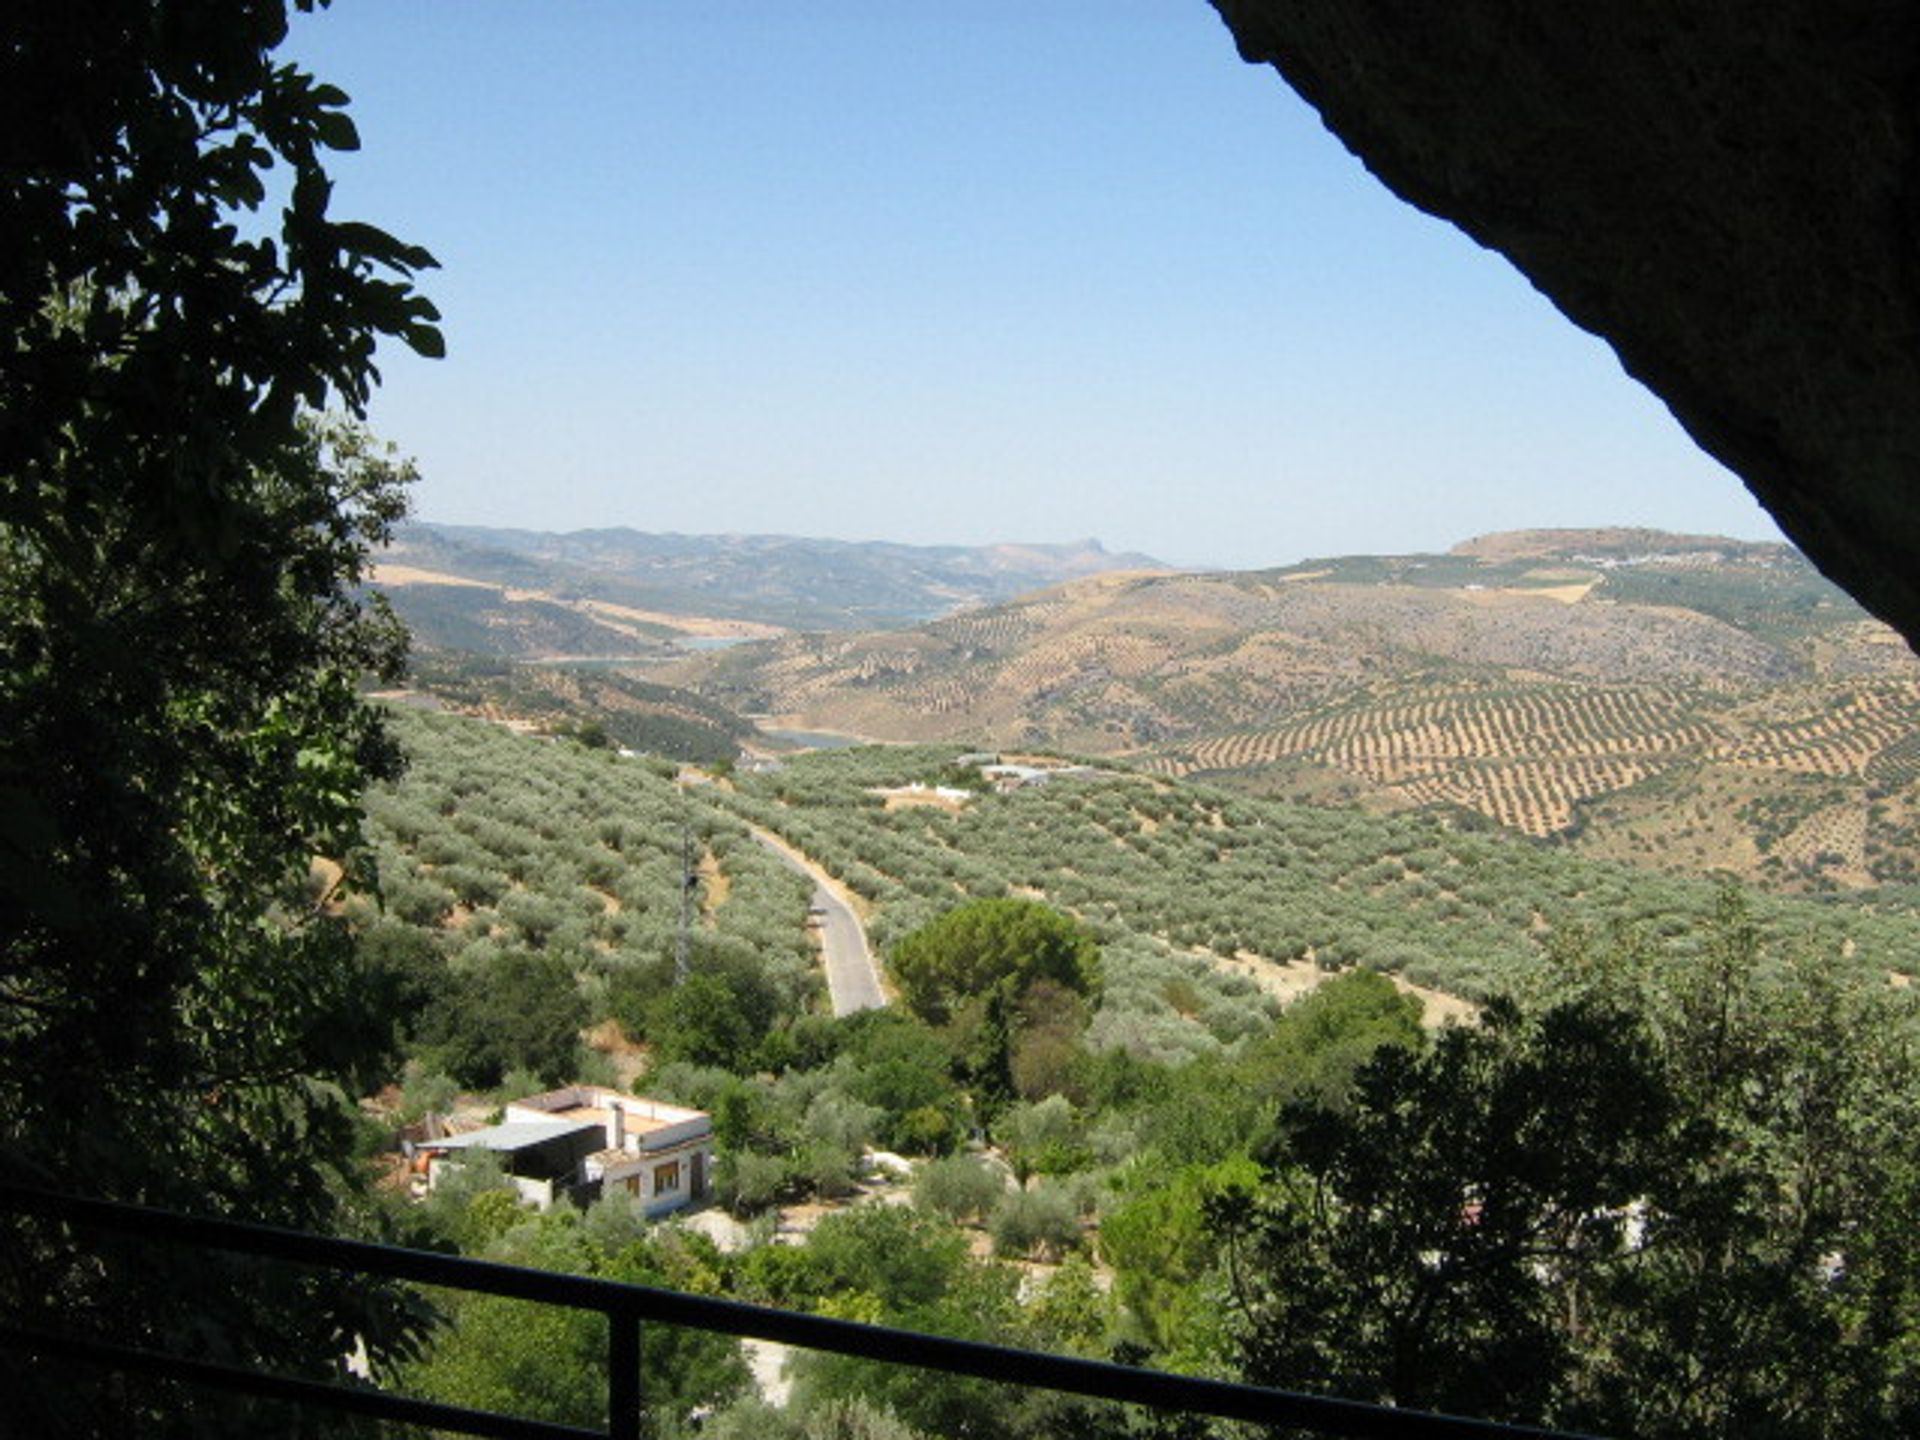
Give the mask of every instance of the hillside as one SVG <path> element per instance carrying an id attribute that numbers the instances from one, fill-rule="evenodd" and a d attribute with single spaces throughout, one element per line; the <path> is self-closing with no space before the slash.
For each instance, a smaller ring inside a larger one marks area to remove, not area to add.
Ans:
<path id="1" fill-rule="evenodd" d="M 532 733 L 579 738 L 591 746 L 623 749 L 704 765 L 733 760 L 756 731 L 751 723 L 690 692 L 656 684 L 601 667 L 546 667 L 451 651 L 424 650 L 411 657 L 409 689 L 385 692 L 379 697 L 411 708 L 452 711 Z"/>
<path id="2" fill-rule="evenodd" d="M 1096 926 L 1108 955 L 1107 987 L 1094 1018 L 1093 1044 L 1173 1057 L 1204 1053 L 1258 1028 L 1268 1013 L 1257 997 L 1293 995 L 1335 968 L 1360 964 L 1447 995 L 1477 998 L 1521 984 L 1542 964 L 1553 931 L 1635 924 L 1654 937 L 1681 937 L 1714 911 L 1714 885 L 1580 858 L 1497 833 L 1469 833 L 1423 816 L 1376 817 L 1241 795 L 1206 785 L 1096 770 L 949 806 L 884 804 L 875 791 L 938 779 L 959 755 L 953 747 L 891 747 L 813 754 L 728 784 L 676 787 L 670 771 L 570 744 L 543 743 L 460 717 L 398 713 L 394 723 L 414 763 L 407 777 L 368 800 L 387 918 L 429 930 L 456 967 L 519 946 L 563 953 L 584 977 L 671 952 L 679 904 L 679 836 L 690 825 L 699 854 L 701 932 L 750 940 L 802 989 L 807 891 L 747 837 L 749 823 L 774 832 L 827 868 L 857 896 L 881 948 L 965 898 L 1016 895 L 1045 899 Z M 1890 891 L 1878 905 L 1753 895 L 1752 917 L 1765 935 L 1876 979 L 1911 969 L 1920 920 Z"/>
<path id="3" fill-rule="evenodd" d="M 796 636 L 701 657 L 659 672 L 737 710 L 776 717 L 781 725 L 890 739 L 1049 747 L 1127 759 L 1156 774 L 1209 776 L 1257 791 L 1385 808 L 1439 808 L 1666 869 L 1724 868 L 1799 884 L 1859 885 L 1907 876 L 1914 767 L 1902 758 L 1920 745 L 1920 669 L 1907 649 L 1785 546 L 1621 530 L 1524 532 L 1476 539 L 1446 555 L 1341 557 L 1251 574 L 1099 576 L 904 631 Z"/>
<path id="4" fill-rule="evenodd" d="M 405 526 L 373 578 L 423 644 L 522 659 L 644 658 L 801 629 L 841 630 L 914 624 L 1090 574 L 1164 568 L 1147 556 L 1107 554 L 1094 539 L 1070 545 L 916 546 L 765 536 L 652 535 L 620 528 L 562 534 L 413 523 Z"/>
<path id="5" fill-rule="evenodd" d="M 1287 1219 L 1280 1239 L 1346 1285 L 1377 1274 L 1374 1244 L 1354 1282 L 1286 1200 L 1316 1193 L 1393 1230 L 1405 1273 L 1430 1274 L 1436 1244 L 1480 1247 L 1491 1225 L 1463 1224 L 1461 1195 L 1530 1206 L 1513 1270 L 1529 1286 L 1554 1278 L 1538 1255 L 1623 1256 L 1629 1281 L 1670 1269 L 1684 1298 L 1737 1265 L 1740 1316 L 1795 1262 L 1806 1212 L 1776 1198 L 1813 1193 L 1833 1175 L 1898 1178 L 1917 1103 L 1910 1054 L 1916 920 L 1909 893 L 1860 902 L 1761 895 L 1584 860 L 1507 835 L 1466 833 L 1426 817 L 1380 818 L 1230 794 L 1206 785 L 1068 766 L 1012 791 L 926 797 L 970 768 L 955 747 L 865 747 L 703 784 L 661 765 L 448 716 L 400 714 L 394 724 L 413 767 L 367 798 L 381 902 L 348 896 L 373 983 L 399 998 L 407 1067 L 378 1103 L 396 1122 L 463 1110 L 477 1118 L 506 1100 L 567 1083 L 609 1083 L 711 1113 L 720 1144 L 713 1198 L 751 1228 L 700 1215 L 701 1236 L 646 1225 L 618 1192 L 531 1218 L 476 1183 L 444 1184 L 408 1215 L 413 1226 L 483 1258 L 577 1265 L 613 1247 L 684 1289 L 844 1317 L 850 1295 L 868 1317 L 967 1338 L 986 1334 L 1098 1357 L 1121 1335 L 1152 1363 L 1237 1353 L 1199 1318 L 1233 1304 L 1248 1233 L 1215 1217 L 1218 1201 Z M 774 833 L 830 870 L 855 897 L 899 989 L 894 1004 L 839 1019 L 824 1013 L 807 881 L 752 838 Z M 1908 1264 L 1899 1208 L 1863 1184 L 1814 1252 Z M 933 935 L 1009 932 L 1072 938 L 1076 967 L 1022 982 L 1020 963 L 933 949 Z M 549 1377 L 556 1346 L 501 1316 L 478 1363 Z M 1592 1170 L 1629 1162 L 1619 1204 L 1563 1203 L 1531 1177 Z M 412 1370 L 429 1393 L 476 1368 L 464 1313 Z M 1352 1170 L 1390 1176 L 1407 1206 L 1362 1206 L 1329 1188 Z M 1004 1409 L 934 1434 L 1054 1435 L 1057 1408 L 1024 1425 Z M 1390 1139 L 1325 1160 L 1306 1143 L 1345 1116 Z M 1614 1218 L 1632 1203 L 1661 1249 L 1621 1247 Z M 1720 1215 L 1729 1192 L 1759 1196 L 1685 1253 L 1699 1215 Z M 966 982 L 958 1007 L 925 1005 L 927 975 Z M 1606 1222 L 1541 1251 L 1569 1212 Z M 1710 1062 L 1709 1110 L 1677 1081 Z M 1652 1320 L 1615 1313 L 1606 1334 L 1649 1332 Z M 896 1273 L 916 1287 L 891 1311 L 881 1306 Z M 726 1434 L 766 1434 L 762 1406 Z M 865 1370 L 845 1377 L 843 1394 L 875 1394 Z M 589 1335 L 557 1364 L 600 1356 Z M 1574 1308 L 1557 1294 L 1534 1307 L 1556 1317 Z"/>

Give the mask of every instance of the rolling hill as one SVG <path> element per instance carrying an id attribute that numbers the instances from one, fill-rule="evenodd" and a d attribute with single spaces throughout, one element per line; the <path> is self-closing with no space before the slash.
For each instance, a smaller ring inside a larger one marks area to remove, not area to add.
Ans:
<path id="1" fill-rule="evenodd" d="M 1094 573 L 1165 568 L 1145 555 L 1109 555 L 1094 539 L 1070 545 L 916 546 L 747 535 L 711 536 L 654 535 L 621 528 L 553 533 L 416 523 L 405 525 L 373 577 L 422 644 L 519 659 L 662 658 L 682 650 L 805 629 L 839 630 L 910 625 Z"/>
<path id="2" fill-rule="evenodd" d="M 1786 546 L 1629 530 L 1517 532 L 1472 540 L 1443 555 L 1339 557 L 1259 573 L 1100 575 L 902 631 L 794 635 L 703 656 L 657 673 L 729 707 L 790 725 L 897 741 L 937 740 L 1117 756 L 1164 776 L 1201 776 L 1264 793 L 1389 809 L 1434 809 L 1666 869 L 1728 869 L 1803 886 L 1860 885 L 1912 877 L 1915 754 L 1920 752 L 1920 663 Z"/>

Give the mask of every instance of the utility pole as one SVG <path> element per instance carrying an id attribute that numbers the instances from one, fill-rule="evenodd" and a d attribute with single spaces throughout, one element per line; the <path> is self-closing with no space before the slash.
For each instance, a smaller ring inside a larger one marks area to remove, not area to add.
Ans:
<path id="1" fill-rule="evenodd" d="M 694 872 L 691 834 L 685 808 L 685 793 L 683 788 L 681 792 L 682 868 L 680 894 L 679 924 L 676 941 L 674 981 L 676 987 L 683 984 L 689 972 L 689 959 L 692 895 L 698 883 Z"/>

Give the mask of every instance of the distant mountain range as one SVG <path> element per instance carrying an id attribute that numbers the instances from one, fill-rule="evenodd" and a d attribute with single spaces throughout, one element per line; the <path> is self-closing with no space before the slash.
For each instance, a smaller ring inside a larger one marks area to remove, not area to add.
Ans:
<path id="1" fill-rule="evenodd" d="M 708 644 L 798 630 L 842 630 L 910 625 L 1088 575 L 1121 570 L 1165 570 L 1147 555 L 1110 555 L 1094 539 L 1066 545 L 920 546 L 757 535 L 691 536 L 608 529 L 564 533 L 413 523 L 404 526 L 375 577 L 422 643 L 522 659 L 660 656 L 680 638 Z"/>

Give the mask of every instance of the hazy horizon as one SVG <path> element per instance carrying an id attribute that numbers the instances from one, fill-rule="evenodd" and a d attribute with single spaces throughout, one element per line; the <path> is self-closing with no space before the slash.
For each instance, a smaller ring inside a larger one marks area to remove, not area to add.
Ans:
<path id="1" fill-rule="evenodd" d="M 446 529 L 471 529 L 548 534 L 564 537 L 601 532 L 629 532 L 669 538 L 747 540 L 779 539 L 851 545 L 893 545 L 928 549 L 1026 548 L 1068 550 L 1091 544 L 1112 557 L 1138 556 L 1178 570 L 1217 571 L 1277 569 L 1309 561 L 1357 557 L 1444 553 L 1459 545 L 1493 534 L 1530 531 L 1654 529 L 1663 533 L 1693 535 L 1752 543 L 1792 544 L 1777 533 L 1762 535 L 1734 535 L 1723 532 L 1677 531 L 1638 525 L 1575 525 L 1552 524 L 1520 525 L 1455 537 L 1430 549 L 1392 550 L 1369 548 L 1305 553 L 1252 565 L 1227 565 L 1204 562 L 1182 563 L 1137 547 L 1113 545 L 1100 535 L 1084 533 L 1061 539 L 1013 535 L 979 541 L 905 540 L 884 536 L 853 536 L 736 529 L 701 530 L 659 529 L 617 523 L 580 525 L 558 530 L 535 525 L 495 524 L 411 513 L 406 521 Z"/>
<path id="2" fill-rule="evenodd" d="M 1523 524 L 1461 535 L 1427 549 L 1381 549 L 1374 547 L 1305 553 L 1256 564 L 1183 563 L 1130 545 L 1117 545 L 1096 534 L 1078 534 L 1069 538 L 1036 538 L 1032 536 L 999 536 L 990 540 L 898 540 L 889 536 L 833 536 L 774 530 L 654 530 L 633 524 L 584 524 L 559 530 L 526 524 L 498 524 L 415 513 L 406 520 L 446 530 L 494 530 L 565 537 L 621 531 L 671 540 L 792 540 L 845 545 L 899 545 L 921 549 L 1048 549 L 1061 552 L 1092 544 L 1109 557 L 1134 557 L 1176 570 L 1275 570 L 1302 563 L 1400 555 L 1443 555 L 1456 546 L 1498 534 L 1555 530 L 1654 530 L 1662 534 L 1785 545 L 1799 553 L 1799 548 L 1777 532 L 1768 536 L 1736 536 L 1711 530 L 1678 530 L 1633 524 Z"/>

